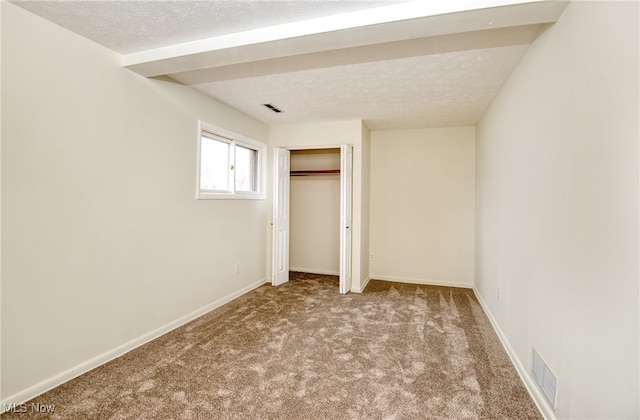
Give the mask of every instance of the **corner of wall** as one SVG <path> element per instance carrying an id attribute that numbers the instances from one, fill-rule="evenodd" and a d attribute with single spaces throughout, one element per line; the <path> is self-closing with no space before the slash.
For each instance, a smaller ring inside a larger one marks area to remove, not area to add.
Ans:
<path id="1" fill-rule="evenodd" d="M 0 308 L 2 307 L 2 253 L 2 197 L 2 162 L 2 158 L 1 154 L 2 148 L 2 111 L 2 66 L 2 29 L 5 25 L 2 23 L 3 15 L 3 10 L 5 1 L 0 1 Z M 2 377 L 2 313 L 0 309 L 0 381 Z M 2 385 L 0 382 L 0 402 L 2 401 Z M 0 413 L 3 412 L 3 407 L 0 407 Z"/>
<path id="2" fill-rule="evenodd" d="M 473 290 L 480 305 L 487 316 L 503 347 L 517 371 L 527 390 L 539 410 L 543 415 L 546 420 L 555 420 L 556 418 L 553 408 L 549 404 L 529 373 L 524 364 L 520 359 L 515 351 L 510 344 L 504 332 L 503 332 L 488 306 L 474 285 Z"/>
<path id="3" fill-rule="evenodd" d="M 359 286 L 357 290 L 351 289 L 357 292 L 362 292 L 365 288 L 370 279 L 370 263 L 369 259 L 370 247 L 370 186 L 371 140 L 371 133 L 369 127 L 363 122 L 361 123 L 362 133 L 362 138 L 361 143 L 362 155 L 361 159 L 362 163 L 362 168 L 361 172 L 362 176 L 361 187 L 362 193 L 361 222 L 361 251 L 360 260 L 361 266 Z"/>

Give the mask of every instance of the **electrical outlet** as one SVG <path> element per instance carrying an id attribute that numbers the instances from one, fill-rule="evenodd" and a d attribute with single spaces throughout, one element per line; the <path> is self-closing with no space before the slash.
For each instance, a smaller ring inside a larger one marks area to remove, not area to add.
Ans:
<path id="1" fill-rule="evenodd" d="M 234 267 L 234 272 L 235 274 L 239 274 L 240 270 L 240 264 L 238 263 L 236 263 Z"/>
<path id="2" fill-rule="evenodd" d="M 375 260 L 375 256 L 373 252 L 371 252 L 369 258 L 370 256 L 370 261 L 371 261 Z"/>
<path id="3" fill-rule="evenodd" d="M 501 301 L 501 290 L 502 289 L 498 288 L 497 293 L 497 300 L 500 301 Z"/>

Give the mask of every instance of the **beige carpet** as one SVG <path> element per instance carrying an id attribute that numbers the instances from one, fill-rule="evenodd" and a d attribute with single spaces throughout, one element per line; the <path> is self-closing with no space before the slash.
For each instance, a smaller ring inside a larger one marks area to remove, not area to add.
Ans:
<path id="1" fill-rule="evenodd" d="M 150 343 L 28 402 L 26 414 L 6 413 L 1 418 L 128 419 L 382 419 L 541 418 L 471 290 L 371 281 L 363 294 L 339 295 L 336 277 L 292 273 L 293 280 L 277 288 L 266 285 Z M 36 414 L 31 408 L 32 403 L 56 406 L 54 414 Z"/>

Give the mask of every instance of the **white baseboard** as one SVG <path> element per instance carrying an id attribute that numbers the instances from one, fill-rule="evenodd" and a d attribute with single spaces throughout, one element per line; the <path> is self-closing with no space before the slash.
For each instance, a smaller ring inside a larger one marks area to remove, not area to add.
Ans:
<path id="1" fill-rule="evenodd" d="M 327 275 L 338 276 L 340 275 L 339 271 L 327 270 L 319 269 L 305 268 L 295 267 L 291 267 L 290 266 L 289 271 L 307 273 L 314 274 Z"/>
<path id="2" fill-rule="evenodd" d="M 504 348 L 515 367 L 525 386 L 533 400 L 545 419 L 550 420 L 555 420 L 556 418 L 553 408 L 550 406 L 542 392 L 536 384 L 523 364 L 511 346 L 506 336 L 498 324 L 485 302 L 476 288 L 474 286 L 473 290 L 480 304 L 488 318 L 493 328 L 500 340 Z"/>
<path id="3" fill-rule="evenodd" d="M 354 293 L 363 293 L 367 285 L 371 279 L 371 278 L 369 275 L 365 280 L 363 284 L 361 284 L 359 288 L 357 287 L 352 287 L 350 291 Z"/>
<path id="4" fill-rule="evenodd" d="M 44 393 L 99 366 L 104 364 L 173 330 L 203 315 L 268 282 L 268 279 L 263 279 L 227 296 L 217 300 L 199 309 L 177 319 L 167 324 L 82 363 L 6 398 L 0 401 L 0 413 L 5 412 L 5 407 L 9 407 L 13 404 L 19 405 Z"/>
<path id="5" fill-rule="evenodd" d="M 407 278 L 394 276 L 376 275 L 373 274 L 369 277 L 372 279 L 389 281 L 396 282 L 416 284 L 424 285 L 443 286 L 463 288 L 473 288 L 472 284 L 457 282 L 444 281 L 427 279 Z"/>

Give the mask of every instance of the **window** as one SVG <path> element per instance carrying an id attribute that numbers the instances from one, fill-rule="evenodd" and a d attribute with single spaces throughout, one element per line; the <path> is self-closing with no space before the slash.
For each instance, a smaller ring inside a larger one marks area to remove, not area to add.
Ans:
<path id="1" fill-rule="evenodd" d="M 199 149 L 198 191 L 197 198 L 204 199 L 234 198 L 239 199 L 257 199 L 264 198 L 263 178 L 265 153 L 265 145 L 256 141 L 236 134 L 223 129 L 200 122 Z"/>
<path id="2" fill-rule="evenodd" d="M 258 155 L 258 151 L 250 147 L 246 147 L 241 145 L 237 145 L 235 151 L 236 151 L 235 176 L 235 187 L 236 191 L 251 192 L 257 192 L 257 173 L 256 169 L 258 166 L 257 159 Z"/>

